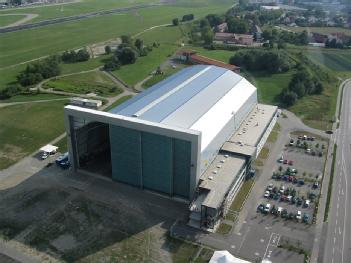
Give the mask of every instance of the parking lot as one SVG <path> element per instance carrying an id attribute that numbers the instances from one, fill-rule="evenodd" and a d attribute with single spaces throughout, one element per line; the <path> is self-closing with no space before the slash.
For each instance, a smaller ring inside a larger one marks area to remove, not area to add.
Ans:
<path id="1" fill-rule="evenodd" d="M 298 134 L 291 134 L 282 151 L 280 156 L 277 156 L 277 162 L 272 171 L 272 176 L 267 182 L 266 186 L 262 186 L 262 196 L 259 201 L 257 208 L 257 212 L 267 215 L 272 215 L 283 220 L 292 220 L 297 223 L 303 223 L 310 224 L 314 222 L 316 203 L 318 203 L 318 199 L 322 177 L 325 158 L 325 150 L 328 144 L 324 141 L 315 137 L 297 133 Z"/>
<path id="2" fill-rule="evenodd" d="M 315 229 L 314 218 L 318 209 L 318 200 L 322 181 L 328 143 L 326 139 L 307 133 L 292 132 L 287 124 L 288 120 L 281 118 L 280 122 L 282 129 L 275 142 L 267 142 L 265 146 L 269 151 L 268 157 L 263 164 L 261 171 L 238 218 L 237 224 L 227 237 L 231 246 L 229 250 L 233 253 L 254 261 L 266 258 L 276 262 L 304 262 L 304 258 L 312 249 L 315 239 Z M 291 251 L 291 247 L 297 250 L 303 251 L 302 255 Z M 267 203 L 271 205 L 266 208 Z M 284 129 L 289 130 L 284 133 Z"/>

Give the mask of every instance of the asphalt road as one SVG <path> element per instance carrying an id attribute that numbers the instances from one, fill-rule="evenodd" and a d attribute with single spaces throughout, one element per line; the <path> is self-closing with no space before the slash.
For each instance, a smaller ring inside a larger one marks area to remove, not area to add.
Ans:
<path id="1" fill-rule="evenodd" d="M 335 169 L 333 184 L 332 197 L 328 221 L 326 241 L 324 248 L 323 262 L 328 263 L 345 263 L 350 262 L 351 254 L 351 172 L 351 81 L 344 85 L 344 90 L 340 120 L 340 125 L 334 137 L 337 145 Z"/>
<path id="2" fill-rule="evenodd" d="M 27 29 L 35 28 L 49 25 L 62 23 L 64 22 L 80 20 L 95 17 L 108 15 L 113 14 L 123 13 L 157 6 L 161 5 L 159 4 L 144 4 L 142 5 L 141 5 L 130 7 L 113 9 L 94 12 L 83 14 L 72 16 L 63 17 L 40 21 L 39 22 L 21 25 L 10 27 L 0 29 L 0 33 L 5 33 L 19 31 Z"/>

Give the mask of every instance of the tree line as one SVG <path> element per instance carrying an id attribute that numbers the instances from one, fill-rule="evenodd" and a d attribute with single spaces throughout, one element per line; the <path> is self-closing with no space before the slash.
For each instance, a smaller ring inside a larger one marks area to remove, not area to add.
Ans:
<path id="1" fill-rule="evenodd" d="M 229 63 L 235 65 L 242 67 L 247 70 L 252 71 L 266 71 L 270 73 L 275 73 L 284 72 L 288 71 L 291 67 L 291 61 L 289 57 L 283 52 L 278 50 L 256 49 L 250 49 L 246 50 L 241 50 L 237 52 L 230 58 Z"/>

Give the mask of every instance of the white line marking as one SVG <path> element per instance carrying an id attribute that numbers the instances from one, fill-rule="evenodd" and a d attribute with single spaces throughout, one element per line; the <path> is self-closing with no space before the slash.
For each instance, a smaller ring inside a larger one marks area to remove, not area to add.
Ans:
<path id="1" fill-rule="evenodd" d="M 336 242 L 336 238 L 334 236 L 333 241 L 334 245 Z"/>
<path id="2" fill-rule="evenodd" d="M 339 234 L 340 236 L 342 232 L 340 226 L 339 229 Z"/>

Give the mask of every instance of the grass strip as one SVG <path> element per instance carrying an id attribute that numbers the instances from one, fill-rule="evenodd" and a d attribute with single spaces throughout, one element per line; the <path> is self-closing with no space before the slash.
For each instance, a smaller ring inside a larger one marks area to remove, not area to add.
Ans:
<path id="1" fill-rule="evenodd" d="M 330 208 L 330 204 L 332 192 L 333 181 L 334 177 L 335 164 L 336 156 L 337 146 L 335 143 L 333 153 L 333 157 L 331 169 L 329 184 L 328 188 L 327 199 L 325 208 L 324 221 L 325 222 L 327 221 Z"/>

